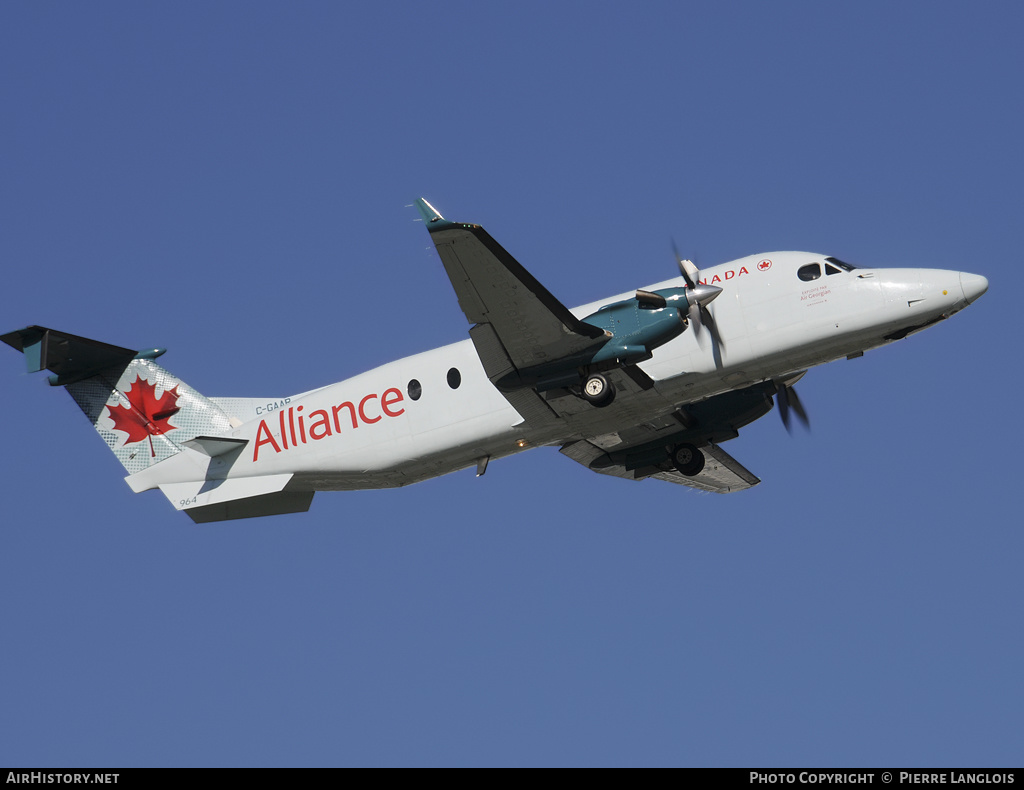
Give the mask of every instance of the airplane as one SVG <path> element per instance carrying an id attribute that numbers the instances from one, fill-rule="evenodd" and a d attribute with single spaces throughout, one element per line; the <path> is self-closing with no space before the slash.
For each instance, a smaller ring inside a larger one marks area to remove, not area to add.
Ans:
<path id="1" fill-rule="evenodd" d="M 470 325 L 469 339 L 394 361 L 341 382 L 299 394 L 269 398 L 205 397 L 155 362 L 165 349 L 133 350 L 34 325 L 2 336 L 1 340 L 24 354 L 29 372 L 50 370 L 49 384 L 66 388 L 127 472 L 133 492 L 157 489 L 197 523 L 308 511 L 315 491 L 398 487 L 472 467 L 482 476 L 490 461 L 540 446 L 558 446 L 562 454 L 598 473 L 633 480 L 652 478 L 718 494 L 745 490 L 761 482 L 720 446 L 777 404 L 787 430 L 793 414 L 806 425 L 809 418 L 793 386 L 812 367 L 843 358 L 854 358 L 938 323 L 976 301 L 989 288 L 986 277 L 957 271 L 912 268 L 882 269 L 854 266 L 832 256 L 796 251 L 760 253 L 702 270 L 676 253 L 678 277 L 569 310 L 479 225 L 448 221 L 422 197 L 415 203 Z"/>

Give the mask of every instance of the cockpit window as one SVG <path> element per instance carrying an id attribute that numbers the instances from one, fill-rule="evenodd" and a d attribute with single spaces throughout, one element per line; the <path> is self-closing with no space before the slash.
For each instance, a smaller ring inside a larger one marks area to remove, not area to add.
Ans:
<path id="1" fill-rule="evenodd" d="M 846 271 L 852 271 L 858 267 L 840 260 L 834 257 L 826 257 L 825 259 L 826 261 L 835 265 Z"/>
<path id="2" fill-rule="evenodd" d="M 842 270 L 830 263 L 827 263 L 825 267 L 826 274 L 829 275 L 839 274 L 842 273 Z"/>
<path id="3" fill-rule="evenodd" d="M 797 273 L 799 278 L 804 281 L 812 281 L 822 277 L 821 266 L 819 263 L 811 263 L 800 268 Z"/>

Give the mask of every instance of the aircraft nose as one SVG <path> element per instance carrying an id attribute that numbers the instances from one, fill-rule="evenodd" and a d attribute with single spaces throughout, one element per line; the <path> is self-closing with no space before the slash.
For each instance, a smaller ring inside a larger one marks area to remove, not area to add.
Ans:
<path id="1" fill-rule="evenodd" d="M 987 279 L 983 276 L 968 273 L 964 272 L 960 272 L 960 280 L 961 286 L 964 296 L 968 303 L 972 303 L 986 292 L 989 284 Z"/>

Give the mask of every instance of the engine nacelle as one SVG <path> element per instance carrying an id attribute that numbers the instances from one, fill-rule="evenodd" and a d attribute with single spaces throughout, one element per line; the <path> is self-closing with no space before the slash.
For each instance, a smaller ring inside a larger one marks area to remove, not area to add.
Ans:
<path id="1" fill-rule="evenodd" d="M 687 327 L 687 315 L 690 305 L 685 288 L 668 288 L 653 292 L 638 291 L 636 297 L 607 305 L 582 320 L 607 331 L 614 336 L 597 352 L 592 361 L 593 365 L 615 360 L 618 364 L 629 364 L 649 359 L 653 350 L 680 335 Z"/>

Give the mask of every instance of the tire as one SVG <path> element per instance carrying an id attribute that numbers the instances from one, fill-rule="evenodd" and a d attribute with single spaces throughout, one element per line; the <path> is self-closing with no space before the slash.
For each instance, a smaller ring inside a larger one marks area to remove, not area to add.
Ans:
<path id="1" fill-rule="evenodd" d="M 671 456 L 672 463 L 681 474 L 690 477 L 697 475 L 703 470 L 706 460 L 702 452 L 693 445 L 684 443 L 679 445 L 672 451 Z"/>
<path id="2" fill-rule="evenodd" d="M 590 403 L 596 407 L 604 407 L 610 404 L 614 400 L 615 392 L 614 387 L 610 381 L 604 376 L 600 374 L 594 374 L 585 379 L 582 386 L 582 393 L 584 398 Z"/>

